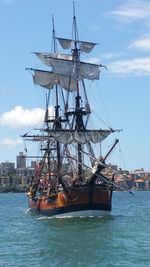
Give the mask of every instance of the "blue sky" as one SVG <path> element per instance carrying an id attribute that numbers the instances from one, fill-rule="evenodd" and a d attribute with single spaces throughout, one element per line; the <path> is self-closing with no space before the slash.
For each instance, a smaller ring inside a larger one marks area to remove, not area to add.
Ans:
<path id="1" fill-rule="evenodd" d="M 80 39 L 100 43 L 90 56 L 95 62 L 107 65 L 107 70 L 102 70 L 100 83 L 92 86 L 91 102 L 93 93 L 95 97 L 95 111 L 99 117 L 103 117 L 102 106 L 114 129 L 124 129 L 119 135 L 122 156 L 126 169 L 132 170 L 143 167 L 146 170 L 150 170 L 150 125 L 149 121 L 150 111 L 150 87 L 149 89 L 150 78 L 150 1 L 124 0 L 75 0 L 77 19 Z M 38 67 L 39 63 L 31 51 L 40 51 L 49 52 L 51 49 L 51 37 L 52 27 L 51 18 L 53 13 L 55 20 L 56 36 L 71 38 L 72 22 L 72 0 L 0 0 L 0 74 L 0 162 L 10 161 L 15 163 L 17 154 L 25 148 L 20 135 L 28 131 L 39 123 L 41 114 L 45 105 L 44 100 L 44 96 L 41 90 L 33 85 L 31 76 L 29 72 L 25 71 L 25 67 Z M 113 163 L 120 164 L 120 160 L 117 155 Z M 99 123 L 95 119 L 95 124 Z"/>

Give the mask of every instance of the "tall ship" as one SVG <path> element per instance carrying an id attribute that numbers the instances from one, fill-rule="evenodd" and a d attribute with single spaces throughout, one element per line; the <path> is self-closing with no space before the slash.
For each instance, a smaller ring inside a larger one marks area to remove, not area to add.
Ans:
<path id="1" fill-rule="evenodd" d="M 104 171 L 107 167 L 106 160 L 118 142 L 117 138 L 112 146 L 103 157 L 101 154 L 100 149 L 96 149 L 96 146 L 100 147 L 104 139 L 116 131 L 111 128 L 101 129 L 98 124 L 98 129 L 91 129 L 90 124 L 90 120 L 92 120 L 92 111 L 88 97 L 88 91 L 86 87 L 87 82 L 93 82 L 99 79 L 101 69 L 106 67 L 101 64 L 97 64 L 86 62 L 80 59 L 86 54 L 91 52 L 97 44 L 92 42 L 79 40 L 77 24 L 74 7 L 73 16 L 72 38 L 70 39 L 55 36 L 54 18 L 52 18 L 52 53 L 34 52 L 38 59 L 48 68 L 42 69 L 37 69 L 29 68 L 33 76 L 34 84 L 43 88 L 46 93 L 46 103 L 45 116 L 42 128 L 35 131 L 35 134 L 25 134 L 23 139 L 40 144 L 40 154 L 34 175 L 31 180 L 29 191 L 27 192 L 29 207 L 30 209 L 44 215 L 57 217 L 84 216 L 100 216 L 107 215 L 111 212 L 112 204 L 112 197 L 115 184 L 114 179 L 114 175 L 107 177 Z M 68 50 L 68 53 L 59 53 L 57 48 L 59 45 L 61 50 Z"/>

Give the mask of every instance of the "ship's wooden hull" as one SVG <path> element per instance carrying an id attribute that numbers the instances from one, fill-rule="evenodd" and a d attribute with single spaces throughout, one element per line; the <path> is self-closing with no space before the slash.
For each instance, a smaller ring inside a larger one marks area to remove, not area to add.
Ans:
<path id="1" fill-rule="evenodd" d="M 111 212 L 111 207 L 112 191 L 106 188 L 102 188 L 101 186 L 95 186 L 91 188 L 87 186 L 85 187 L 80 187 L 69 189 L 67 194 L 62 191 L 57 194 L 55 194 L 48 196 L 42 196 L 37 198 L 33 198 L 29 197 L 29 207 L 31 211 L 35 211 L 47 216 L 62 217 L 68 217 L 72 216 L 76 217 L 81 216 L 100 216 L 107 215 Z"/>

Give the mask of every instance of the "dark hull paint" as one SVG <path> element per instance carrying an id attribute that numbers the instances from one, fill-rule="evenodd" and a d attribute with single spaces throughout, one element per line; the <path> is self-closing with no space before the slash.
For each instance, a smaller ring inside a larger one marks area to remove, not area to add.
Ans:
<path id="1" fill-rule="evenodd" d="M 38 207 L 38 201 L 40 200 L 35 200 L 29 199 L 29 207 L 32 212 L 34 212 L 47 216 L 51 217 L 52 216 L 57 216 L 63 214 L 63 215 L 68 214 L 79 212 L 82 214 L 82 211 L 84 215 L 84 213 L 89 210 L 92 211 L 103 211 L 110 212 L 111 210 L 112 192 L 110 192 L 110 196 L 107 202 L 102 204 L 100 200 L 99 203 L 93 203 L 90 201 L 87 202 L 89 203 L 84 203 L 70 204 L 59 207 L 52 207 L 52 206 L 48 208 L 46 206 L 45 210 L 43 206 L 41 209 L 40 204 Z"/>
<path id="2" fill-rule="evenodd" d="M 34 212 L 39 213 L 46 216 L 54 216 L 63 214 L 68 213 L 79 211 L 92 210 L 109 211 L 111 211 L 111 205 L 99 204 L 87 204 L 85 205 L 71 205 L 66 207 L 56 208 L 49 210 L 39 210 L 36 208 L 31 207 L 30 210 Z"/>

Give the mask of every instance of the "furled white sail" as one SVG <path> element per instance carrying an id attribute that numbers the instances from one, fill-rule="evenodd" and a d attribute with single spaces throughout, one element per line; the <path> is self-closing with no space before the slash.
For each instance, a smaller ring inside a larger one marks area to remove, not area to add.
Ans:
<path id="1" fill-rule="evenodd" d="M 78 42 L 79 48 L 82 52 L 88 53 L 91 52 L 94 47 L 96 44 L 96 43 L 81 41 L 76 41 L 77 44 Z M 72 47 L 74 42 L 75 42 L 75 41 L 71 39 L 59 38 L 57 37 L 56 39 L 58 40 L 60 44 L 63 49 L 68 49 Z"/>
<path id="2" fill-rule="evenodd" d="M 45 53 L 35 53 L 39 59 L 47 65 L 51 67 L 53 72 L 56 73 L 69 76 L 76 80 L 88 79 L 91 80 L 99 79 L 99 75 L 100 71 L 99 68 L 100 66 L 99 65 L 82 62 L 74 61 L 72 60 L 72 56 L 68 55 Z"/>
<path id="3" fill-rule="evenodd" d="M 34 70 L 33 81 L 34 79 L 34 84 L 39 85 L 45 88 L 49 89 L 53 89 L 54 87 L 54 85 L 59 85 L 65 89 L 65 90 L 70 91 L 76 91 L 77 89 L 77 82 L 69 77 L 64 75 L 62 75 L 48 71 L 36 70 Z"/>

